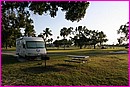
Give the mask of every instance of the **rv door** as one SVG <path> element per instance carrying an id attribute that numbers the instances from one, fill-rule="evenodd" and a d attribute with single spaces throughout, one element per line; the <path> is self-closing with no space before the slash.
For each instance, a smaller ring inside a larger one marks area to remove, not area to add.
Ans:
<path id="1" fill-rule="evenodd" d="M 26 41 L 24 39 L 22 45 L 23 46 L 22 53 L 25 58 L 26 52 Z"/>

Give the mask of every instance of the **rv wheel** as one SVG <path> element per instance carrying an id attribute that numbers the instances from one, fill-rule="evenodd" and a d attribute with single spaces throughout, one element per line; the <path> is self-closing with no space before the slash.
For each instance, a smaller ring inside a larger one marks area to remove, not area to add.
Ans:
<path id="1" fill-rule="evenodd" d="M 26 61 L 22 56 L 18 55 L 17 58 L 17 59 L 19 62 L 23 62 Z"/>

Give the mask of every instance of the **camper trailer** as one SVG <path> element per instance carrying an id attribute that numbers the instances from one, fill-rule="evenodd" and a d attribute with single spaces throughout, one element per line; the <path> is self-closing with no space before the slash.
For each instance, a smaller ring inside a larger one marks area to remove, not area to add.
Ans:
<path id="1" fill-rule="evenodd" d="M 41 58 L 45 58 L 46 54 L 46 50 L 45 45 L 43 38 L 39 37 L 22 37 L 17 39 L 16 40 L 16 55 L 20 56 L 18 57 L 23 57 L 27 59 L 32 59 L 39 58 L 43 59 Z"/>

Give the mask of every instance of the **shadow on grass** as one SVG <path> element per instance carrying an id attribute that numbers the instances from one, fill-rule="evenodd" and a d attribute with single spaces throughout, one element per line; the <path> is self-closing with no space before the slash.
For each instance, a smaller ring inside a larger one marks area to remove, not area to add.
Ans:
<path id="1" fill-rule="evenodd" d="M 67 64 L 56 64 L 57 66 L 61 66 L 71 68 L 76 67 L 76 65 L 70 65 L 70 63 L 65 63 Z"/>
<path id="2" fill-rule="evenodd" d="M 1 61 L 2 59 L 2 64 L 11 64 L 18 63 L 18 62 L 15 56 L 11 55 L 2 54 L 2 58 Z"/>
<path id="3" fill-rule="evenodd" d="M 37 74 L 49 72 L 57 72 L 62 71 L 62 69 L 54 67 L 55 66 L 47 66 L 46 69 L 44 65 L 42 66 L 31 67 L 24 69 L 21 70 L 27 73 L 32 73 Z"/>
<path id="4" fill-rule="evenodd" d="M 44 65 L 40 66 L 31 67 L 24 69 L 21 70 L 24 71 L 26 73 L 32 73 L 37 74 L 44 73 L 53 72 L 57 72 L 64 71 L 62 72 L 67 71 L 67 68 L 71 68 L 76 66 L 75 65 L 63 64 L 57 64 L 53 66 L 47 66 L 45 67 Z"/>

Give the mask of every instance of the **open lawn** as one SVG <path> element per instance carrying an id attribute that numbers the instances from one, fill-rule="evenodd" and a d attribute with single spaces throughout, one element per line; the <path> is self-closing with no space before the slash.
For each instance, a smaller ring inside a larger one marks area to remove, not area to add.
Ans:
<path id="1" fill-rule="evenodd" d="M 120 50 L 126 50 L 124 49 L 78 49 L 58 50 L 54 50 L 50 49 L 52 50 L 48 50 L 48 55 L 50 56 L 50 60 L 47 61 L 47 66 L 45 69 L 44 65 L 44 61 L 34 61 L 18 62 L 14 56 L 2 54 L 2 85 L 124 85 L 124 86 L 128 85 L 128 54 L 112 54 L 108 52 L 114 52 Z M 87 63 L 82 63 L 84 64 L 78 63 L 68 63 L 63 60 L 68 59 L 70 59 L 65 55 L 85 55 L 89 56 Z M 42 65 L 39 63 L 43 62 L 43 64 Z"/>

